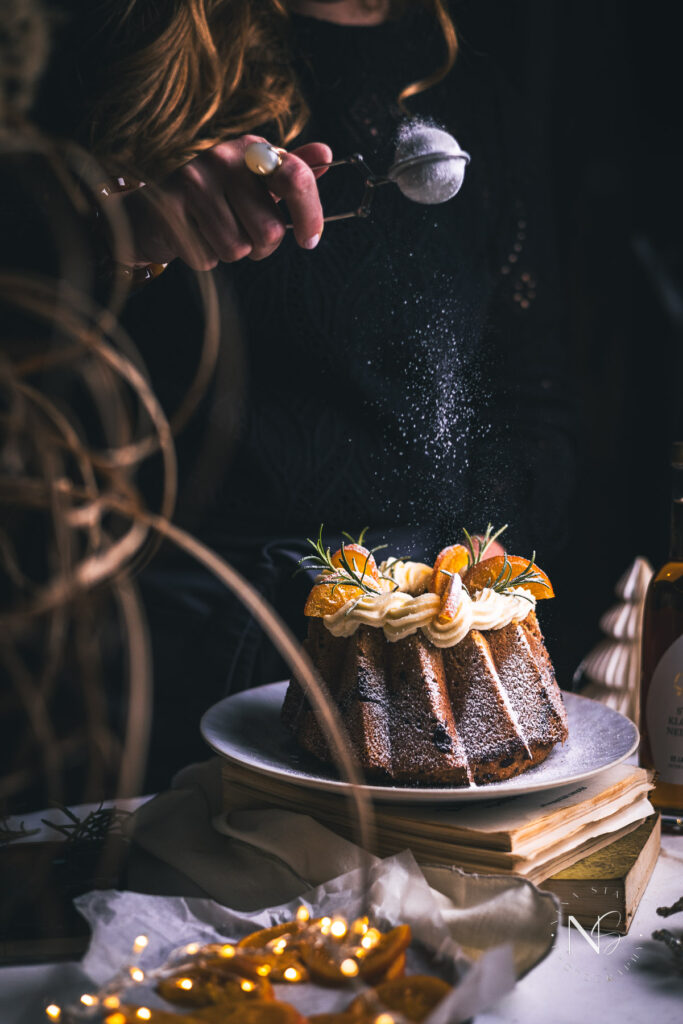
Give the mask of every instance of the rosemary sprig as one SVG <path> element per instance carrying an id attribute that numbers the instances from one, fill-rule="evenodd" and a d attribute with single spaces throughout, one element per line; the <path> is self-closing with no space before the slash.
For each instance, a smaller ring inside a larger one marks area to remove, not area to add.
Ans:
<path id="1" fill-rule="evenodd" d="M 469 563 L 468 567 L 478 564 L 483 558 L 487 550 L 493 542 L 497 540 L 506 529 L 508 524 L 506 524 L 495 532 L 493 525 L 489 523 L 482 539 L 477 541 L 476 547 L 473 539 L 468 531 L 463 527 L 463 531 L 469 551 L 468 559 Z"/>
<path id="2" fill-rule="evenodd" d="M 349 542 L 363 546 L 364 538 L 369 528 L 367 525 L 361 531 L 357 539 L 356 539 L 350 534 L 346 531 L 342 531 L 342 536 L 346 538 Z"/>
<path id="3" fill-rule="evenodd" d="M 39 833 L 41 829 L 27 829 L 22 821 L 17 828 L 10 827 L 8 818 L 3 816 L 0 820 L 0 845 L 12 842 L 17 839 L 30 837 Z"/>
<path id="4" fill-rule="evenodd" d="M 341 566 L 335 565 L 332 561 L 332 556 L 330 548 L 325 548 L 322 538 L 323 526 L 321 525 L 317 540 L 307 539 L 314 552 L 299 560 L 297 573 L 308 570 L 315 569 L 323 574 L 323 578 L 317 580 L 315 585 L 328 584 L 333 583 L 332 595 L 337 587 L 343 585 L 350 585 L 360 588 L 366 595 L 377 596 L 378 590 L 365 582 L 368 563 L 372 552 L 367 553 L 363 567 L 359 573 L 355 567 L 355 562 L 350 561 L 343 541 L 341 547 Z"/>
<path id="5" fill-rule="evenodd" d="M 98 809 L 91 812 L 82 820 L 67 807 L 63 806 L 58 807 L 61 811 L 70 821 L 63 823 L 56 823 L 46 819 L 40 819 L 44 824 L 63 835 L 69 843 L 90 842 L 101 842 L 109 834 L 123 834 L 123 826 L 132 813 L 116 807 L 104 808 L 101 804 Z"/>
<path id="6" fill-rule="evenodd" d="M 548 588 L 548 584 L 534 565 L 536 552 L 534 551 L 526 567 L 513 577 L 513 568 L 506 553 L 504 557 L 504 564 L 498 576 L 489 588 L 501 594 L 506 594 L 511 590 L 516 589 L 527 583 L 536 583 Z M 532 601 L 527 595 L 517 594 L 516 596 Z"/>

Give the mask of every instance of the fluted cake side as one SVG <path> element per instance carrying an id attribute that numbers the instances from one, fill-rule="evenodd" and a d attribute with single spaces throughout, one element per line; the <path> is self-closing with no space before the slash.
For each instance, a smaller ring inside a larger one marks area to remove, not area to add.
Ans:
<path id="1" fill-rule="evenodd" d="M 363 625 L 349 637 L 334 637 L 319 618 L 310 618 L 306 648 L 338 708 L 360 766 L 369 778 L 403 784 L 468 786 L 507 779 L 543 761 L 557 743 L 566 739 L 568 732 L 563 701 L 534 611 L 521 620 L 495 630 L 472 630 L 456 646 L 439 648 L 420 632 L 389 643 L 380 629 Z M 291 680 L 281 714 L 300 746 L 324 762 L 332 762 L 327 744 L 298 681 Z"/>

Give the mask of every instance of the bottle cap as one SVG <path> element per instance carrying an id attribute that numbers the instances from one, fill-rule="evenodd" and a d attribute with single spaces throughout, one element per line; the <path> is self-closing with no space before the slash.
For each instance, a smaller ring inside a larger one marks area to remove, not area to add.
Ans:
<path id="1" fill-rule="evenodd" d="M 675 441 L 672 446 L 671 457 L 671 462 L 673 466 L 679 467 L 683 467 L 683 441 Z"/>

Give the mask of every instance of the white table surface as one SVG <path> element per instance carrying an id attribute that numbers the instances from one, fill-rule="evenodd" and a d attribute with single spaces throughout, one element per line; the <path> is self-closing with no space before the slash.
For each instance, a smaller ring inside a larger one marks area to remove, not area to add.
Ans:
<path id="1" fill-rule="evenodd" d="M 662 943 L 651 939 L 652 932 L 662 927 L 683 933 L 683 913 L 666 919 L 656 914 L 657 907 L 670 905 L 683 894 L 683 836 L 662 836 L 662 852 L 626 937 L 602 936 L 599 954 L 573 928 L 570 936 L 568 927 L 560 927 L 557 943 L 550 956 L 518 983 L 513 992 L 490 1011 L 477 1017 L 477 1024 L 586 1024 L 610 1022 L 621 1024 L 679 1024 L 683 1021 L 683 974 L 676 974 L 671 953 Z"/>
<path id="2" fill-rule="evenodd" d="M 570 949 L 568 928 L 560 926 L 556 946 L 548 958 L 517 984 L 513 992 L 488 1012 L 477 1016 L 477 1024 L 591 1024 L 595 1021 L 620 1024 L 680 1024 L 683 1020 L 683 974 L 677 973 L 670 953 L 662 944 L 651 939 L 651 931 L 664 927 L 677 931 L 683 930 L 683 914 L 664 919 L 656 914 L 656 907 L 672 904 L 683 892 L 683 837 L 665 836 L 662 841 L 662 852 L 627 937 L 602 936 L 598 954 L 579 933 L 572 931 Z M 46 1024 L 42 1008 L 51 1001 L 65 1003 L 67 994 L 76 999 L 85 988 L 78 964 L 58 964 L 0 968 L 0 1024 Z"/>

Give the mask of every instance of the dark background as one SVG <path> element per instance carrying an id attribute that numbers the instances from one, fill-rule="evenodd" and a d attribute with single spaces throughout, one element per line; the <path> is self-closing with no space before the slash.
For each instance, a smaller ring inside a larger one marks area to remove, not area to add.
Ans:
<path id="1" fill-rule="evenodd" d="M 683 438 L 683 344 L 683 251 L 680 240 L 681 208 L 680 44 L 675 25 L 676 4 L 657 0 L 645 8 L 625 0 L 455 0 L 456 23 L 463 46 L 494 56 L 518 95 L 520 121 L 535 124 L 544 138 L 563 289 L 560 321 L 573 365 L 580 402 L 577 484 L 571 512 L 571 530 L 565 552 L 553 561 L 539 551 L 539 561 L 553 580 L 558 599 L 543 603 L 541 621 L 561 686 L 570 687 L 577 664 L 599 638 L 598 618 L 615 600 L 613 586 L 637 554 L 647 556 L 655 566 L 666 559 L 669 510 L 668 452 L 673 439 Z M 0 187 L 0 211 L 9 193 Z M 20 227 L 35 251 L 34 236 Z"/>
<path id="2" fill-rule="evenodd" d="M 551 571 L 558 597 L 542 618 L 560 683 L 567 687 L 578 661 L 599 638 L 598 618 L 614 602 L 613 585 L 636 555 L 645 555 L 657 566 L 667 558 L 669 518 L 669 451 L 671 441 L 683 436 L 683 310 L 681 73 L 680 42 L 674 3 L 635 4 L 624 0 L 462 0 L 456 5 L 457 27 L 463 44 L 491 54 L 503 68 L 531 120 L 541 131 L 546 149 L 554 207 L 563 293 L 563 322 L 575 369 L 580 401 L 579 465 L 569 547 Z"/>

